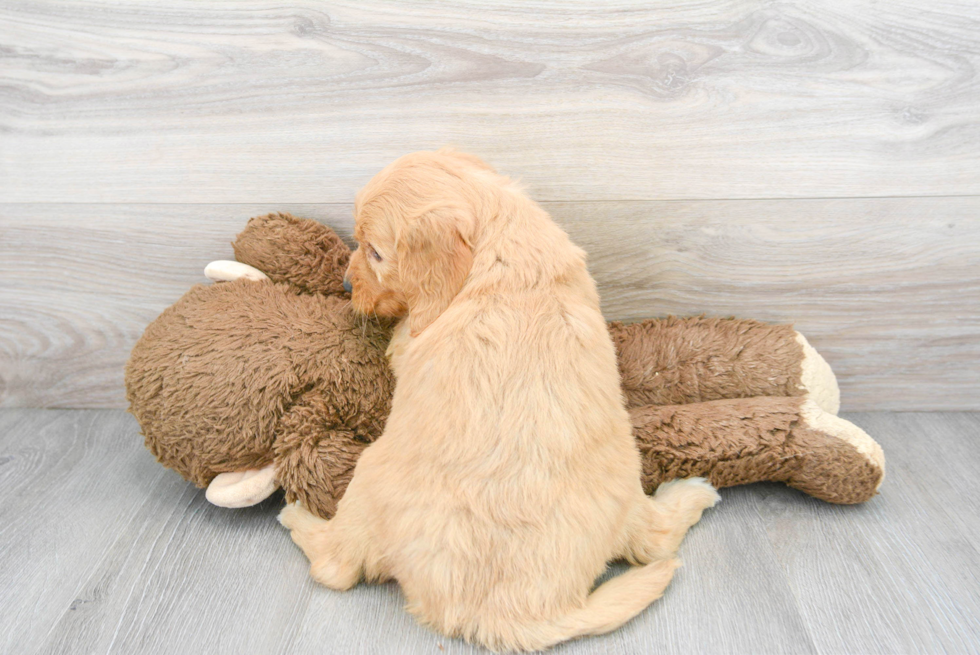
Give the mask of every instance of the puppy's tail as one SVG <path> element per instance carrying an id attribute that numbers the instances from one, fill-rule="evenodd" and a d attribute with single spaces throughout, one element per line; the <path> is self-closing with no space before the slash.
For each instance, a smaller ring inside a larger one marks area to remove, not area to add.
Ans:
<path id="1" fill-rule="evenodd" d="M 585 606 L 549 623 L 529 626 L 523 637 L 515 635 L 521 646 L 527 650 L 540 650 L 577 637 L 601 634 L 611 631 L 621 626 L 637 615 L 650 604 L 661 597 L 680 564 L 678 559 L 655 561 L 647 565 L 636 567 L 604 583 L 588 596 Z"/>

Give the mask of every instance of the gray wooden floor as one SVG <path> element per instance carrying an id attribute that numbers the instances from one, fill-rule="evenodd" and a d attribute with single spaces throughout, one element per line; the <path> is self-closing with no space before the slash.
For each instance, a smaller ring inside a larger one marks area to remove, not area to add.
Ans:
<path id="1" fill-rule="evenodd" d="M 274 519 L 282 500 L 277 497 L 248 510 L 222 510 L 207 504 L 202 493 L 156 463 L 142 445 L 134 419 L 120 410 L 6 409 L 0 417 L 0 653 L 91 653 L 274 653 L 477 652 L 474 647 L 438 636 L 416 625 L 404 611 L 397 585 L 359 586 L 349 593 L 336 593 L 311 583 L 304 558 Z M 557 653 L 963 653 L 980 651 L 980 521 L 977 516 L 980 413 L 853 413 L 846 416 L 878 438 L 889 458 L 888 477 L 878 498 L 860 507 L 831 506 L 774 483 L 722 491 L 724 502 L 693 530 L 681 551 L 685 564 L 664 598 L 616 633 L 559 646 Z"/>

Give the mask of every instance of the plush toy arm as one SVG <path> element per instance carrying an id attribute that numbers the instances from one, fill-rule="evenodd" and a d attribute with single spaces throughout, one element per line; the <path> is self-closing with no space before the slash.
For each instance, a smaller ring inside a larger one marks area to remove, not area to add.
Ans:
<path id="1" fill-rule="evenodd" d="M 753 320 L 669 317 L 664 319 L 651 319 L 628 325 L 615 322 L 610 324 L 610 332 L 616 346 L 623 388 L 629 407 L 675 404 L 760 396 L 809 397 L 830 413 L 836 414 L 839 409 L 839 391 L 835 376 L 823 358 L 791 326 L 766 324 Z"/>
<path id="2" fill-rule="evenodd" d="M 630 412 L 634 431 L 643 461 L 643 483 L 646 491 L 651 494 L 658 485 L 672 479 L 703 475 L 718 488 L 762 481 L 779 481 L 827 502 L 849 504 L 864 502 L 875 495 L 884 477 L 884 456 L 879 445 L 856 425 L 822 410 L 814 401 L 798 397 L 762 397 L 758 398 L 722 400 L 693 404 L 635 408 Z"/>
<path id="3" fill-rule="evenodd" d="M 252 218 L 233 243 L 236 259 L 263 272 L 273 281 L 288 283 L 304 291 L 332 295 L 344 295 L 343 278 L 350 256 L 350 250 L 331 229 L 313 220 L 296 218 L 288 214 L 274 213 L 263 216 Z"/>
<path id="4" fill-rule="evenodd" d="M 287 503 L 298 501 L 309 511 L 324 519 L 333 518 L 337 506 L 353 476 L 355 464 L 363 451 L 380 432 L 380 425 L 375 425 L 370 430 L 374 438 L 363 434 L 361 439 L 352 429 L 335 423 L 338 398 L 336 392 L 323 385 L 304 393 L 281 417 L 276 429 L 274 462 L 276 466 L 277 478 L 285 493 Z"/>
<path id="5" fill-rule="evenodd" d="M 282 486 L 286 493 L 286 502 L 299 501 L 304 507 L 321 518 L 330 519 L 335 514 L 338 503 L 343 496 L 353 476 L 355 465 L 362 452 L 369 444 L 357 439 L 353 432 L 342 429 L 314 429 L 313 431 L 291 432 L 277 447 L 277 464 Z"/>

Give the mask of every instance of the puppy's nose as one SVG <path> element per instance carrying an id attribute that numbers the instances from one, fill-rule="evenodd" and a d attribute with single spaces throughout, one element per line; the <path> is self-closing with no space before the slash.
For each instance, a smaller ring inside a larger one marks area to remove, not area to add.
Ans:
<path id="1" fill-rule="evenodd" d="M 346 277 L 344 277 L 342 285 L 344 289 L 347 293 L 351 293 L 352 291 L 352 286 L 350 280 Z"/>

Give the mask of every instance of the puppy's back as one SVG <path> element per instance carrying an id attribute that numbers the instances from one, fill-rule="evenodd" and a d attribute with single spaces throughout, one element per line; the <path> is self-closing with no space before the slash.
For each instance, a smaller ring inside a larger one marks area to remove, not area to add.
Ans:
<path id="1" fill-rule="evenodd" d="M 404 587 L 411 611 L 440 630 L 503 646 L 511 642 L 504 634 L 521 626 L 551 621 L 582 605 L 595 578 L 622 548 L 627 514 L 639 488 L 640 464 L 620 390 L 615 355 L 582 254 L 546 216 L 542 230 L 550 241 L 544 253 L 567 262 L 562 270 L 547 263 L 536 271 L 507 271 L 529 254 L 515 251 L 502 231 L 503 248 L 486 243 L 474 256 L 474 271 L 489 255 L 498 260 L 481 273 L 490 280 L 475 278 L 444 313 L 405 349 L 393 406 L 413 409 L 392 414 L 385 433 L 399 435 L 400 454 L 414 464 L 402 470 L 405 484 L 416 490 L 399 524 L 407 555 L 395 575 Z M 543 276 L 547 270 L 559 271 L 550 280 Z"/>

